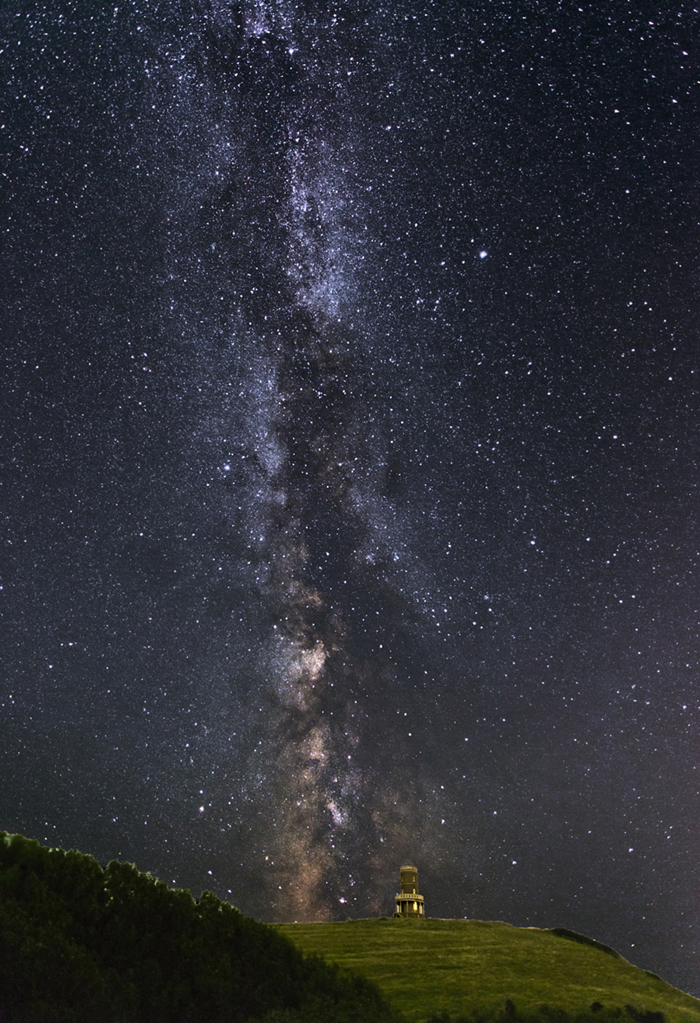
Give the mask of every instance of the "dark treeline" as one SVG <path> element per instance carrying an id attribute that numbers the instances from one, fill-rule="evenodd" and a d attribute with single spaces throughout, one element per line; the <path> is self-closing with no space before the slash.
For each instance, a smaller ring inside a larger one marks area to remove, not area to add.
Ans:
<path id="1" fill-rule="evenodd" d="M 663 1012 L 640 1010 L 629 1004 L 623 1009 L 619 1007 L 605 1007 L 599 1002 L 593 1002 L 590 1008 L 568 1013 L 563 1010 L 544 1005 L 535 1010 L 518 1010 L 513 1002 L 509 998 L 501 1011 L 490 1011 L 476 1010 L 467 1015 L 452 1015 L 445 1013 L 432 1017 L 425 1023 L 666 1023 Z M 592 939 L 587 939 L 572 932 L 566 932 L 566 936 L 587 944 L 600 945 Z M 608 950 L 612 955 L 620 956 L 612 950 Z"/>
<path id="2" fill-rule="evenodd" d="M 75 851 L 48 848 L 21 836 L 0 832 L 0 1023 L 226 1023 L 265 1019 L 267 1023 L 395 1023 L 396 1019 L 375 986 L 363 978 L 342 971 L 318 958 L 305 957 L 273 928 L 248 918 L 207 891 L 196 902 L 188 891 L 172 889 L 128 863 L 112 862 L 104 869 L 91 857 Z"/>

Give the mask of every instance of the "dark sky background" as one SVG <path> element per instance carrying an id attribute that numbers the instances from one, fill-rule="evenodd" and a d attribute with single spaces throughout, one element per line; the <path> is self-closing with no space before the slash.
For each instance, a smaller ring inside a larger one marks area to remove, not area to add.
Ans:
<path id="1" fill-rule="evenodd" d="M 180 887 L 209 888 L 263 921 L 390 915 L 401 863 L 416 863 L 428 914 L 572 928 L 610 944 L 635 963 L 700 996 L 699 484 L 700 16 L 691 3 L 404 0 L 395 3 L 185 0 L 8 0 L 1 8 L 2 358 L 0 513 L 2 517 L 0 827 L 109 860 L 122 857 Z"/>

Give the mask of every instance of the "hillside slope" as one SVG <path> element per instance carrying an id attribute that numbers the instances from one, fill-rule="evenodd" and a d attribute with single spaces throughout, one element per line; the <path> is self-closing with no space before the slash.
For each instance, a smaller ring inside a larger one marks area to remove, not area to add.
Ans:
<path id="1" fill-rule="evenodd" d="M 322 953 L 327 959 L 359 972 L 379 985 L 394 1007 L 404 1013 L 409 1021 L 422 1021 L 435 1014 L 470 1015 L 476 1011 L 485 1017 L 503 1012 L 506 999 L 512 1002 L 518 1014 L 540 1013 L 542 1005 L 574 1014 L 586 1013 L 604 1020 L 611 1014 L 605 1011 L 633 1006 L 638 1015 L 661 1012 L 670 1023 L 700 1023 L 700 1001 L 627 962 L 610 948 L 568 932 L 515 927 L 501 922 L 432 919 L 414 920 L 377 919 L 330 923 L 278 925 L 278 930 L 304 951 Z M 634 1017 L 623 1013 L 627 1023 Z"/>

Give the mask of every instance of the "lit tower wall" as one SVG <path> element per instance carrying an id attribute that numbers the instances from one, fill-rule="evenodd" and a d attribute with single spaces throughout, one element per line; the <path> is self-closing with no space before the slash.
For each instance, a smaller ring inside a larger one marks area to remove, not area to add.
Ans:
<path id="1" fill-rule="evenodd" d="M 394 916 L 403 918 L 424 916 L 424 898 L 418 891 L 418 876 L 417 867 L 407 865 L 400 868 L 400 893 L 395 896 L 396 908 Z"/>

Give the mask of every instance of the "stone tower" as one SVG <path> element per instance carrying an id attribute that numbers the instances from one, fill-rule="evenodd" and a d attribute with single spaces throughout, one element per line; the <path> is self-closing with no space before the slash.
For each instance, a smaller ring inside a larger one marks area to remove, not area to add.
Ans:
<path id="1" fill-rule="evenodd" d="M 396 906 L 394 917 L 403 918 L 424 917 L 424 897 L 418 893 L 418 876 L 417 867 L 407 865 L 400 868 L 400 893 L 395 896 Z"/>

